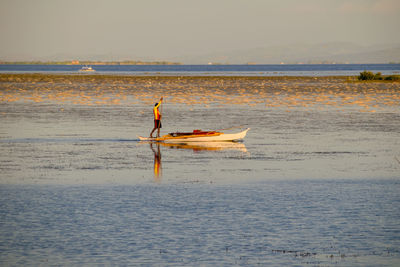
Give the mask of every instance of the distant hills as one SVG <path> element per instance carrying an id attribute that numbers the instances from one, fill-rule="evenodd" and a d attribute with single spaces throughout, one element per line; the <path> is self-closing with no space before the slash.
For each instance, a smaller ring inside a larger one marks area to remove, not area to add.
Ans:
<path id="1" fill-rule="evenodd" d="M 12 62 L 23 64 L 30 63 L 42 64 L 47 62 L 65 64 L 70 64 L 75 61 L 79 60 L 80 64 L 111 64 L 115 65 L 126 64 L 235 64 L 331 64 L 383 63 L 400 63 L 400 44 L 365 45 L 343 42 L 333 42 L 335 43 L 313 44 L 300 44 L 273 46 L 262 47 L 251 49 L 218 51 L 220 52 L 211 51 L 206 54 L 200 54 L 176 55 L 152 57 L 147 55 L 139 56 L 131 54 L 93 54 L 73 55 L 66 53 L 49 56 L 43 56 L 34 60 L 25 60 L 30 57 L 20 55 L 8 55 L 0 59 L 0 63 L 4 64 Z M 14 60 L 18 58 L 23 60 Z"/>
<path id="2" fill-rule="evenodd" d="M 218 53 L 212 53 L 205 55 L 189 57 L 183 57 L 177 58 L 174 60 L 188 64 L 190 63 L 205 64 L 209 63 L 232 64 L 297 64 L 302 63 L 307 64 L 358 63 L 400 63 L 400 44 L 393 45 L 365 46 L 349 43 L 327 43 L 325 44 L 313 45 L 301 44 L 281 46 L 274 46 L 251 49 L 231 51 L 225 51 Z"/>

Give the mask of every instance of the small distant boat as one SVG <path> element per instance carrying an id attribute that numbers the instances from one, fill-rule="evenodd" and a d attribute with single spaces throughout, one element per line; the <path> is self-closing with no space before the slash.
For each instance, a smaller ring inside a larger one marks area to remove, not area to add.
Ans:
<path id="1" fill-rule="evenodd" d="M 170 133 L 166 135 L 156 138 L 138 136 L 141 141 L 146 141 L 167 142 L 171 143 L 198 142 L 210 142 L 233 141 L 237 141 L 242 140 L 246 136 L 247 132 L 251 128 L 247 128 L 247 129 L 243 131 L 238 133 L 228 134 L 222 132 L 212 131 L 207 131 L 195 130 L 192 132 L 180 132 Z"/>
<path id="2" fill-rule="evenodd" d="M 83 72 L 94 72 L 95 70 L 90 66 L 84 66 L 78 71 Z"/>

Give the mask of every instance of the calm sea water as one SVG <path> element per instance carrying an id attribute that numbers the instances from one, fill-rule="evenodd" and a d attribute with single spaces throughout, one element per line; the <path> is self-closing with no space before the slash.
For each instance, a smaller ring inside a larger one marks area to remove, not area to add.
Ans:
<path id="1" fill-rule="evenodd" d="M 285 64 L 283 65 L 97 65 L 93 66 L 97 74 L 112 74 L 135 75 L 191 75 L 210 76 L 214 75 L 233 76 L 318 76 L 343 75 L 356 75 L 365 70 L 376 72 L 380 72 L 385 75 L 400 74 L 400 64 L 301 64 L 291 65 Z M 80 65 L 0 65 L 0 73 L 68 73 L 72 74 L 77 73 L 82 66 Z"/>
<path id="2" fill-rule="evenodd" d="M 251 128 L 243 143 L 168 146 L 138 142 L 137 135 L 148 135 L 152 126 L 151 109 L 144 104 L 126 105 L 97 105 L 91 106 L 50 102 L 15 102 L 0 103 L 0 266 L 14 266 L 63 265 L 67 266 L 98 265 L 225 266 L 239 265 L 330 266 L 398 266 L 400 261 L 400 110 L 395 106 L 382 107 L 375 113 L 358 111 L 352 107 L 334 108 L 293 108 L 290 113 L 284 108 L 270 108 L 241 105 L 164 105 L 163 132 L 191 130 L 196 117 L 196 128 L 215 129 L 241 124 Z"/>
<path id="3" fill-rule="evenodd" d="M 261 183 L 240 185 L 168 184 L 118 186 L 114 185 L 100 186 L 77 185 L 73 186 L 0 185 L 0 265 L 5 266 L 53 266 L 124 265 L 191 266 L 258 266 L 398 266 L 400 262 L 400 209 L 399 182 L 391 180 L 299 180 L 295 181 L 265 181 Z"/>

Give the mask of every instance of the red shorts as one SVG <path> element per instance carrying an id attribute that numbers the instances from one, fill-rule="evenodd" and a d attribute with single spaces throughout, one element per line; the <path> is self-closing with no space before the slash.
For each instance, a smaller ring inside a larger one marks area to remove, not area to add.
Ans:
<path id="1" fill-rule="evenodd" d="M 157 128 L 162 128 L 162 125 L 160 120 L 154 120 L 154 127 Z"/>

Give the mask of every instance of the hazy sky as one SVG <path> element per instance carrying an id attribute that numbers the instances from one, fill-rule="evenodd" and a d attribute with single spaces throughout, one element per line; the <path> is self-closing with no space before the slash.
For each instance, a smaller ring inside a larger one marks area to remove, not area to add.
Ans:
<path id="1" fill-rule="evenodd" d="M 0 59 L 13 60 L 27 60 L 57 57 L 84 59 L 88 55 L 106 55 L 119 60 L 121 56 L 134 59 L 170 59 L 178 56 L 207 54 L 208 53 L 301 43 L 312 44 L 332 42 L 350 42 L 367 45 L 386 43 L 400 43 L 400 0 L 108 0 L 0 0 Z"/>

